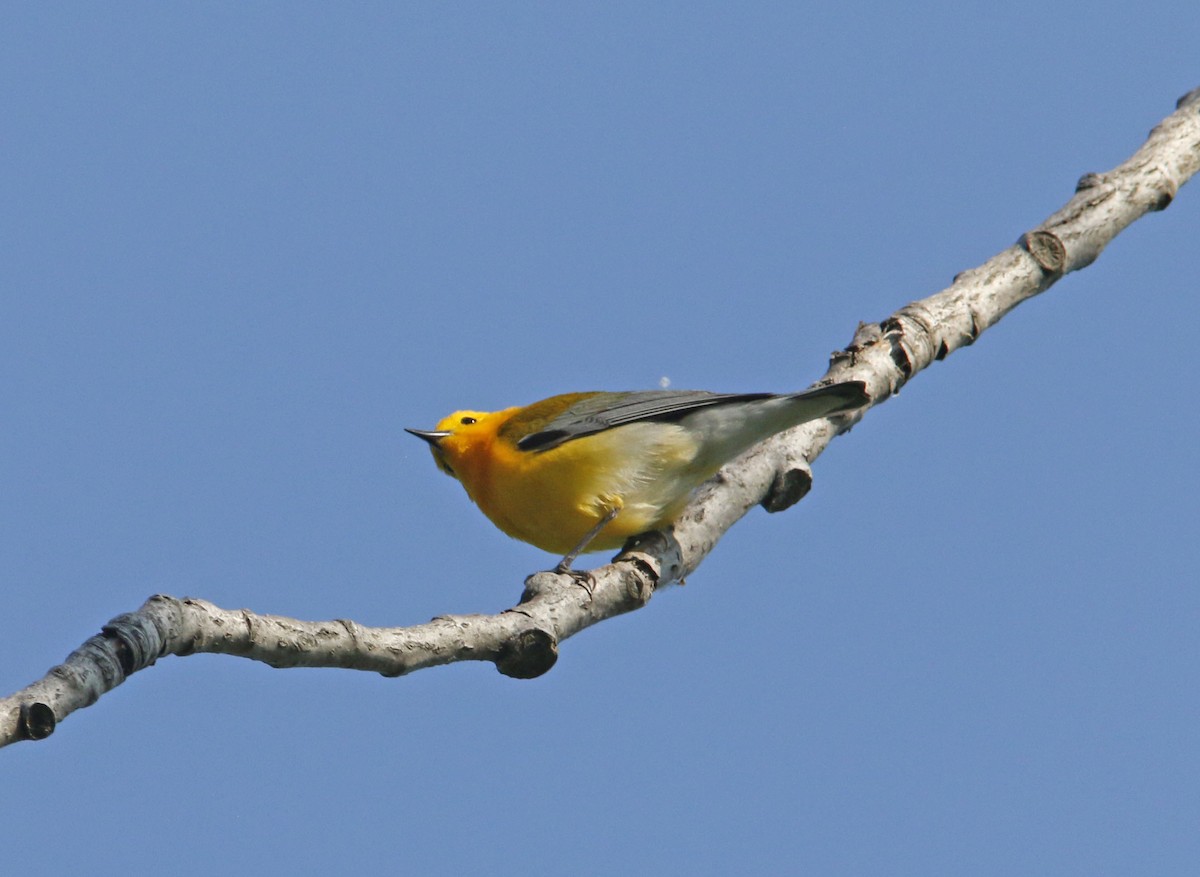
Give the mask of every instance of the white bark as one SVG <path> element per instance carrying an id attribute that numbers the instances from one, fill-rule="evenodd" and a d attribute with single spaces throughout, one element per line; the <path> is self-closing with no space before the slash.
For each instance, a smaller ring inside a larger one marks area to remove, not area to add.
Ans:
<path id="1" fill-rule="evenodd" d="M 40 680 L 0 702 L 0 745 L 49 736 L 57 723 L 163 656 L 210 652 L 243 656 L 278 667 L 317 666 L 369 670 L 393 677 L 431 666 L 466 660 L 490 661 L 509 676 L 532 677 L 547 671 L 557 659 L 557 644 L 587 626 L 645 605 L 655 588 L 680 580 L 695 570 L 722 535 L 756 503 L 777 512 L 802 498 L 811 483 L 810 465 L 834 437 L 862 417 L 863 413 L 808 423 L 762 444 L 728 466 L 700 490 L 670 531 L 639 536 L 612 562 L 583 579 L 543 572 L 529 577 L 522 603 L 497 615 L 445 616 L 424 624 L 399 628 L 366 628 L 349 621 L 311 622 L 219 608 L 202 600 L 154 596 L 137 611 L 114 619 Z M 1130 159 L 1108 173 L 1084 175 L 1073 198 L 1060 210 L 988 262 L 958 276 L 948 289 L 904 307 L 880 323 L 860 324 L 849 347 L 834 354 L 824 381 L 864 380 L 878 405 L 925 367 L 973 341 L 1015 306 L 1052 286 L 1063 274 L 1088 266 L 1117 234 L 1141 215 L 1168 207 L 1178 190 L 1200 167 L 1200 89 L 1187 94 Z"/>

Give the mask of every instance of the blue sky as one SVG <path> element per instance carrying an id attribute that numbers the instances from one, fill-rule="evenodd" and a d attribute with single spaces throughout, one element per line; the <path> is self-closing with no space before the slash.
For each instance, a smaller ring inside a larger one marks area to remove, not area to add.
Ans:
<path id="1" fill-rule="evenodd" d="M 1119 164 L 1199 78 L 1195 3 L 1117 5 L 1009 4 L 506 4 L 142 4 L 9 7 L 0 30 L 0 597 L 0 689 L 28 684 L 111 618 L 159 591 L 279 614 L 393 625 L 511 606 L 525 576 L 553 559 L 496 532 L 402 427 L 431 425 L 454 408 L 499 408 L 570 390 L 658 387 L 777 392 L 810 384 L 861 320 L 878 320 L 1001 250 L 1067 200 L 1079 175 Z M 1183 393 L 1194 370 L 1200 184 L 1192 183 L 1168 210 L 1132 226 L 1099 259 L 906 387 L 818 460 L 813 494 L 785 515 L 748 515 L 683 587 L 565 643 L 553 673 L 522 683 L 475 664 L 395 679 L 326 670 L 279 671 L 228 657 L 168 658 L 62 724 L 50 740 L 0 752 L 7 870 L 45 874 L 249 871 L 443 873 L 1186 874 L 1200 857 L 1197 414 Z"/>

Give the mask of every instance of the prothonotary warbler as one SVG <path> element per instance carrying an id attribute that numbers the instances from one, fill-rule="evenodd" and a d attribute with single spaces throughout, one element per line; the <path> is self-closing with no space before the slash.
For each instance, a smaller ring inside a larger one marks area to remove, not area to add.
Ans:
<path id="1" fill-rule="evenodd" d="M 727 462 L 768 437 L 805 422 L 863 406 L 869 401 L 864 382 L 850 381 L 792 394 L 725 394 L 700 391 L 580 392 L 555 396 L 529 405 L 495 412 L 458 411 L 443 419 L 434 430 L 406 430 L 429 443 L 438 468 L 460 481 L 475 504 L 504 533 L 564 557 L 556 569 L 565 573 L 580 552 L 617 549 L 631 536 L 668 525 L 680 514 L 693 490 Z"/>

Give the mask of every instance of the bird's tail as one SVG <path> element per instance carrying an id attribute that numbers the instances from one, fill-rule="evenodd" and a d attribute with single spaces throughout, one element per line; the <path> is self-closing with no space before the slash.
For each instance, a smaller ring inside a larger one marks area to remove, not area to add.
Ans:
<path id="1" fill-rule="evenodd" d="M 700 409 L 690 414 L 682 423 L 696 435 L 702 437 L 696 462 L 700 469 L 714 471 L 730 459 L 757 443 L 775 434 L 809 421 L 861 407 L 871 401 L 864 382 L 852 381 L 835 384 L 797 393 L 737 400 Z"/>
<path id="2" fill-rule="evenodd" d="M 847 411 L 867 405 L 871 401 L 865 383 L 861 381 L 849 381 L 791 394 L 781 397 L 789 401 L 788 409 L 793 426 L 812 420 Z"/>

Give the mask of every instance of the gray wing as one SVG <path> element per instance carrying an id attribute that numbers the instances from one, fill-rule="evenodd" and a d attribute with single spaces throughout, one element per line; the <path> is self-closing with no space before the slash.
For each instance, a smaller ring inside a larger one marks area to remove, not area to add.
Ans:
<path id="1" fill-rule="evenodd" d="M 601 392 L 579 401 L 545 424 L 538 431 L 520 438 L 517 443 L 520 450 L 533 451 L 548 450 L 570 440 L 634 422 L 645 421 L 672 422 L 695 410 L 716 405 L 770 398 L 771 393 L 723 394 L 700 391 L 657 390 L 630 392 Z"/>

